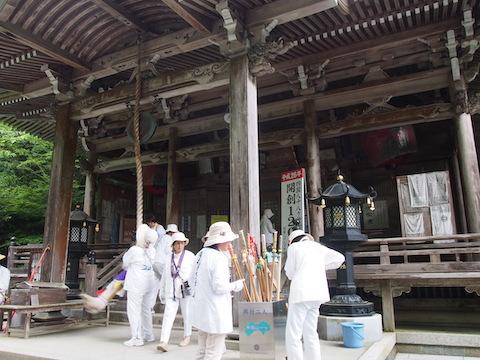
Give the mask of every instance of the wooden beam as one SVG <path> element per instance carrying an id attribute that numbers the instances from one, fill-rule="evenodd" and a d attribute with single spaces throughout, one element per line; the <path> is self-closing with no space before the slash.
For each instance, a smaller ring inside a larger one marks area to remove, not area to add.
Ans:
<path id="1" fill-rule="evenodd" d="M 27 31 L 15 24 L 3 22 L 0 22 L 0 32 L 2 32 L 6 35 L 15 40 L 53 58 L 74 68 L 85 71 L 91 71 L 89 64 L 78 58 L 61 48 L 53 45 L 40 37 L 33 34 Z"/>
<path id="2" fill-rule="evenodd" d="M 246 27 L 253 27 L 259 25 L 268 25 L 272 20 L 277 20 L 279 24 L 283 24 L 322 12 L 338 5 L 338 0 L 277 0 L 277 1 L 258 7 L 247 12 L 246 17 Z"/>
<path id="3" fill-rule="evenodd" d="M 366 100 L 365 94 L 370 94 L 373 98 L 387 95 L 397 96 L 443 88 L 448 85 L 449 69 L 445 68 L 418 73 L 402 77 L 394 78 L 378 83 L 367 84 L 362 86 L 336 90 L 313 95 L 303 96 L 258 106 L 259 121 L 264 122 L 296 115 L 301 115 L 303 111 L 303 101 L 310 99 L 315 101 L 317 111 L 358 104 Z M 179 129 L 179 136 L 189 136 L 226 128 L 227 126 L 223 118 L 223 114 L 217 114 L 207 117 L 184 121 Z M 96 144 L 98 153 L 124 148 L 132 145 L 125 136 L 120 138 L 109 139 L 99 139 L 92 142 Z M 171 124 L 158 127 L 151 141 L 156 142 L 168 139 L 168 130 Z M 333 123 L 321 124 L 326 130 L 329 125 L 335 127 L 328 132 L 334 134 L 336 128 Z M 451 114 L 439 112 L 439 116 L 443 119 Z M 418 122 L 425 121 L 420 115 Z"/>
<path id="4" fill-rule="evenodd" d="M 198 13 L 193 10 L 188 8 L 182 4 L 183 2 L 175 0 L 162 0 L 164 4 L 168 6 L 172 10 L 195 29 L 201 32 L 206 34 L 210 34 L 211 32 L 212 21 L 206 17 Z"/>
<path id="5" fill-rule="evenodd" d="M 451 104 L 445 103 L 402 109 L 397 111 L 367 116 L 359 116 L 351 119 L 320 124 L 313 129 L 317 138 L 323 139 L 404 125 L 453 119 L 454 115 Z M 218 157 L 228 155 L 229 147 L 229 142 L 224 140 L 186 147 L 178 149 L 176 157 L 178 163 L 197 161 L 201 159 Z M 259 135 L 259 149 L 264 151 L 295 146 L 304 143 L 305 129 L 288 129 Z M 95 173 L 106 173 L 135 167 L 135 159 L 131 157 L 104 161 L 95 165 Z M 143 166 L 166 164 L 168 160 L 167 152 L 155 153 L 143 154 L 141 158 Z M 169 128 L 163 130 L 165 138 L 168 138 Z M 206 127 L 215 126 L 216 122 L 209 121 Z M 186 135 L 183 125 L 179 130 Z M 227 127 L 219 121 L 220 126 Z M 195 125 L 191 124 L 193 130 Z"/>
<path id="6" fill-rule="evenodd" d="M 127 12 L 115 2 L 110 0 L 89 0 L 93 3 L 105 11 L 111 16 L 120 22 L 124 24 L 133 30 L 139 33 L 148 33 L 149 31 L 144 26 L 141 21 L 140 21 Z"/>

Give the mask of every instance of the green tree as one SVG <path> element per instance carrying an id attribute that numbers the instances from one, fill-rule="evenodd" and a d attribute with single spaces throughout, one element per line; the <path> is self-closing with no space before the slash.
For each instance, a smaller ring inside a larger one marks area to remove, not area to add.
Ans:
<path id="1" fill-rule="evenodd" d="M 53 144 L 24 132 L 14 130 L 4 124 L 0 124 L 0 248 L 8 245 L 11 236 L 17 236 L 18 244 L 37 243 L 42 241 L 49 186 Z M 74 199 L 81 202 L 82 197 L 78 184 L 84 178 L 78 175 L 78 170 L 74 186 Z"/>

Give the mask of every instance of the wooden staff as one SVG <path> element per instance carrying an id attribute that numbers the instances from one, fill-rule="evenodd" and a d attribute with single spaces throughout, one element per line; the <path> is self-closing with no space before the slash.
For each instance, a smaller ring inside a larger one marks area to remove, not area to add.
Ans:
<path id="1" fill-rule="evenodd" d="M 244 246 L 244 252 L 242 255 L 242 259 L 247 269 L 247 271 L 249 275 L 249 279 L 250 293 L 252 301 L 256 302 L 260 301 L 258 293 L 256 289 L 255 283 L 255 279 L 256 275 L 250 259 L 249 249 L 247 245 L 243 230 L 239 230 L 239 234 Z"/>
<path id="2" fill-rule="evenodd" d="M 240 279 L 244 279 L 244 276 L 239 263 L 237 257 L 232 248 L 231 244 L 229 244 L 228 249 L 229 252 L 232 260 L 232 262 L 236 270 L 237 276 Z M 251 302 L 251 298 L 247 287 L 244 283 L 243 289 L 244 295 L 247 302 Z"/>
<path id="3" fill-rule="evenodd" d="M 257 267 L 258 277 L 257 275 L 260 291 L 262 301 L 267 301 L 268 284 L 267 279 L 267 275 L 264 262 L 260 254 L 260 249 L 258 249 L 254 239 L 252 236 L 249 236 L 250 244 L 254 258 L 256 258 L 257 264 L 256 269 Z"/>
<path id="4" fill-rule="evenodd" d="M 277 259 L 277 237 L 278 233 L 276 230 L 273 235 L 272 257 L 271 272 L 270 294 L 270 301 L 272 301 L 273 297 L 273 290 L 275 284 L 276 286 L 277 290 L 277 294 L 279 290 L 279 281 L 278 279 L 276 283 L 275 280 L 275 273 L 276 275 L 275 268 L 276 264 L 275 263 Z"/>
<path id="5" fill-rule="evenodd" d="M 268 264 L 267 257 L 266 239 L 265 234 L 261 234 L 261 246 L 260 246 L 262 257 L 262 266 L 264 262 Z M 262 268 L 265 282 L 264 285 L 264 301 L 269 301 L 269 289 L 268 285 L 269 285 L 268 279 L 268 275 L 265 268 L 263 266 Z M 261 267 L 260 263 L 260 259 L 259 264 Z"/>
<path id="6" fill-rule="evenodd" d="M 248 238 L 249 248 L 253 270 L 255 273 L 258 284 L 257 301 L 263 301 L 264 299 L 265 285 L 265 281 L 263 275 L 262 267 L 259 258 L 257 249 L 257 245 L 255 243 L 255 239 L 251 236 L 247 234 Z"/>
<path id="7" fill-rule="evenodd" d="M 281 234 L 279 240 L 280 238 L 279 245 L 277 251 L 278 261 L 277 272 L 278 270 L 277 281 L 277 287 L 276 300 L 278 301 L 280 300 L 281 284 L 281 280 L 282 260 L 282 253 L 283 239 Z"/>

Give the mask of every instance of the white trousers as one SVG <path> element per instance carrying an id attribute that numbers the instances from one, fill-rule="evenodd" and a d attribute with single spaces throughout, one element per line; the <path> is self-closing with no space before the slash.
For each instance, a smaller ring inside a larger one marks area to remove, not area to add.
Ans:
<path id="1" fill-rule="evenodd" d="M 180 304 L 181 314 L 182 312 L 184 331 L 184 336 L 191 336 L 192 332 L 192 327 L 190 322 L 190 318 L 188 309 L 191 298 L 191 296 L 188 296 L 185 298 L 178 299 L 168 298 L 165 301 L 165 306 L 163 316 L 161 335 L 160 342 L 168 343 L 173 325 L 178 309 Z"/>
<path id="2" fill-rule="evenodd" d="M 207 333 L 198 329 L 198 346 L 196 354 L 194 358 L 196 360 L 220 360 L 222 356 L 225 351 L 225 334 L 217 334 Z"/>
<path id="3" fill-rule="evenodd" d="M 154 312 L 154 308 L 159 297 L 160 283 L 161 279 L 155 274 L 152 289 L 150 293 L 149 299 L 150 307 L 153 314 Z"/>
<path id="4" fill-rule="evenodd" d="M 132 338 L 142 339 L 142 337 L 147 338 L 153 336 L 152 315 L 150 304 L 150 299 L 151 291 L 145 294 L 141 294 L 127 290 L 127 314 L 130 326 Z"/>
<path id="5" fill-rule="evenodd" d="M 321 360 L 320 343 L 319 336 L 317 330 L 319 313 L 320 301 L 310 301 L 290 304 L 289 304 L 287 317 L 286 332 L 286 347 L 288 360 Z M 302 335 L 305 351 L 305 358 L 302 346 Z"/>

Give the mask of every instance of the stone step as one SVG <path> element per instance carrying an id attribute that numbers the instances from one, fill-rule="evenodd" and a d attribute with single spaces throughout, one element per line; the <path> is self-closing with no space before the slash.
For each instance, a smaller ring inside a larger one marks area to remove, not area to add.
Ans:
<path id="1" fill-rule="evenodd" d="M 445 329 L 429 329 L 422 330 L 410 329 L 396 329 L 396 352 L 403 353 L 429 354 L 434 355 L 472 357 L 480 357 L 480 329 L 476 328 L 464 328 L 452 331 L 445 331 Z"/>

